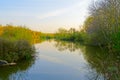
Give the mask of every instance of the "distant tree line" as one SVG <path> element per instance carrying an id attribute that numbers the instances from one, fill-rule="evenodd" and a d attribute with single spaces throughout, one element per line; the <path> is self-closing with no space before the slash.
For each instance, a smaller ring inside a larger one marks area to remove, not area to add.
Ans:
<path id="1" fill-rule="evenodd" d="M 68 30 L 67 30 L 63 28 L 59 28 L 57 32 L 55 33 L 54 38 L 58 40 L 62 40 L 76 42 L 84 42 L 85 38 L 86 38 L 86 34 L 82 31 L 77 30 L 73 28 L 71 28 Z"/>

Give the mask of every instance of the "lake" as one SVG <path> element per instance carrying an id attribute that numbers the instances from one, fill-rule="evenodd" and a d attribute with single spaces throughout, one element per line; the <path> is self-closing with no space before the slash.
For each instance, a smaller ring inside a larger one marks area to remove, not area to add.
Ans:
<path id="1" fill-rule="evenodd" d="M 36 52 L 35 57 L 36 55 L 35 59 L 28 61 L 22 61 L 18 64 L 15 66 L 10 66 L 0 67 L 0 80 L 106 80 L 105 78 L 106 72 L 108 77 L 109 74 L 106 70 L 109 65 L 106 63 L 104 62 L 111 61 L 105 57 L 108 55 L 106 54 L 103 55 L 104 51 L 103 52 L 100 48 L 92 47 L 85 46 L 77 43 L 67 42 L 59 41 L 49 40 L 47 41 L 43 41 L 45 42 L 35 44 Z M 102 55 L 104 56 L 100 57 L 102 53 Z"/>

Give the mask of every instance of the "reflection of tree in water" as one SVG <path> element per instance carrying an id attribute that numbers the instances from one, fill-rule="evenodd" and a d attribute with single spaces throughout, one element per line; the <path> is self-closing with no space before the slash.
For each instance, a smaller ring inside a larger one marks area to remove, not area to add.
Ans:
<path id="1" fill-rule="evenodd" d="M 26 80 L 25 77 L 26 76 L 23 76 L 26 71 L 27 70 L 31 67 L 34 62 L 34 60 L 32 59 L 28 61 L 21 61 L 15 66 L 1 66 L 0 69 L 0 80 Z"/>
<path id="2" fill-rule="evenodd" d="M 102 50 L 99 48 L 91 47 L 87 47 L 86 45 L 86 48 L 84 52 L 84 56 L 87 61 L 88 61 L 90 65 L 94 70 L 95 68 L 98 73 L 103 75 L 104 77 L 104 79 L 102 79 L 103 80 L 120 80 L 120 58 L 116 55 L 118 54 L 110 54 L 106 52 L 104 51 L 106 50 Z M 101 76 L 99 75 L 95 75 L 94 73 L 93 78 L 95 78 L 91 80 L 100 80 L 101 80 L 100 77 L 101 79 Z"/>
<path id="3" fill-rule="evenodd" d="M 58 50 L 63 51 L 68 49 L 69 50 L 72 52 L 76 50 L 78 50 L 82 51 L 84 57 L 87 61 L 90 64 L 88 65 L 92 67 L 89 67 L 93 69 L 91 70 L 92 69 L 87 69 L 90 70 L 92 71 L 89 71 L 89 74 L 91 75 L 88 75 L 89 79 L 92 80 L 120 80 L 120 58 L 118 54 L 110 54 L 106 52 L 108 51 L 98 48 L 100 47 L 95 47 L 85 46 L 75 43 L 70 42 L 58 41 L 57 41 L 55 45 L 58 49 Z"/>
<path id="4" fill-rule="evenodd" d="M 72 42 L 60 41 L 56 41 L 55 47 L 57 47 L 59 51 L 70 50 L 68 51 L 74 52 L 76 50 L 81 49 L 79 48 L 80 46 Z"/>
<path id="5" fill-rule="evenodd" d="M 34 44 L 41 43 L 45 41 L 46 40 L 40 39 L 33 39 L 31 43 Z"/>

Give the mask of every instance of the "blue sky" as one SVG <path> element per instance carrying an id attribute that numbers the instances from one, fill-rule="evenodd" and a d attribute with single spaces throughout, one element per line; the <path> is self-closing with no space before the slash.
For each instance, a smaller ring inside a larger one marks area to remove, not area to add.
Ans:
<path id="1" fill-rule="evenodd" d="M 82 25 L 85 19 L 88 15 L 88 7 L 90 4 L 92 0 L 0 0 L 0 24 L 6 25 L 5 24 L 21 25 L 25 25 L 29 28 L 35 30 L 45 32 L 54 32 L 60 27 L 66 28 L 68 29 L 72 27 L 76 28 L 78 29 L 80 25 Z"/>

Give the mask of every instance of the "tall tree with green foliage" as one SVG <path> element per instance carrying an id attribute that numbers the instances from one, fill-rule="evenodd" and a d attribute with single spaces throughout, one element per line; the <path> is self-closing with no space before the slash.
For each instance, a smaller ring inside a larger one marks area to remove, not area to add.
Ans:
<path id="1" fill-rule="evenodd" d="M 102 0 L 98 1 L 90 6 L 90 15 L 86 21 L 85 24 L 85 29 L 86 33 L 90 36 L 90 41 L 91 39 L 90 43 L 92 44 L 99 45 L 108 45 L 109 48 L 113 48 L 113 45 L 118 44 L 119 44 L 120 47 L 120 45 L 118 41 L 119 41 L 119 39 L 117 35 L 118 33 L 119 35 L 120 30 L 119 32 L 120 26 L 120 0 Z M 117 40 L 117 41 L 114 40 L 118 39 Z M 112 36 L 117 36 L 115 37 Z"/>

